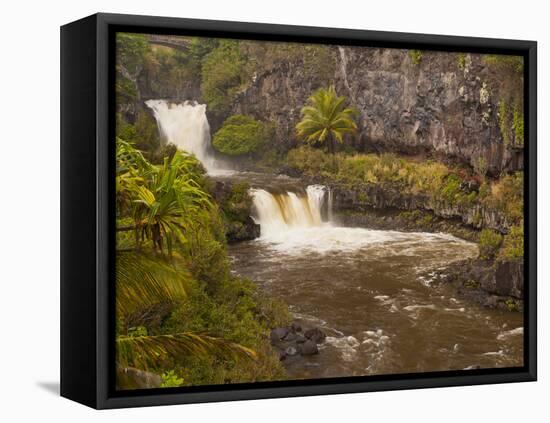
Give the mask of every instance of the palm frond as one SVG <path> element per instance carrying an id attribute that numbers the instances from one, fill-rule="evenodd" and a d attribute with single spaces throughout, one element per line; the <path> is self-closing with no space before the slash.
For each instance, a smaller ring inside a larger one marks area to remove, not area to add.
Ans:
<path id="1" fill-rule="evenodd" d="M 157 304 L 184 300 L 187 296 L 187 290 L 192 280 L 190 273 L 184 269 L 176 269 L 157 258 L 151 259 L 145 255 L 131 252 L 133 253 L 118 253 L 116 259 L 116 306 L 117 316 L 124 318 L 141 309 Z"/>
<path id="2" fill-rule="evenodd" d="M 187 332 L 170 335 L 131 337 L 119 337 L 116 341 L 116 355 L 117 365 L 124 367 L 132 367 L 145 370 L 158 367 L 159 363 L 166 359 L 184 359 L 191 356 L 196 357 L 214 355 L 235 360 L 248 359 L 257 359 L 256 352 L 248 348 L 221 338 Z"/>

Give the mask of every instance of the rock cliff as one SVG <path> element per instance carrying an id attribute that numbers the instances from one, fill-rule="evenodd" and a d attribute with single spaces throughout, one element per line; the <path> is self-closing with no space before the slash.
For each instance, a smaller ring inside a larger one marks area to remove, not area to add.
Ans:
<path id="1" fill-rule="evenodd" d="M 520 170 L 523 166 L 523 150 L 518 140 L 504 140 L 499 124 L 498 107 L 500 97 L 499 84 L 482 55 L 438 52 L 425 52 L 413 54 L 409 50 L 354 47 L 330 47 L 333 65 L 328 68 L 334 70 L 328 81 L 304 70 L 303 62 L 295 61 L 280 63 L 263 73 L 255 76 L 248 87 L 238 94 L 233 105 L 233 112 L 276 122 L 278 144 L 286 150 L 296 144 L 294 128 L 299 118 L 301 108 L 312 91 L 327 83 L 334 84 L 339 94 L 345 95 L 360 112 L 360 131 L 353 143 L 356 148 L 367 151 L 430 155 L 448 161 L 466 163 L 472 166 L 484 166 L 489 173 L 497 174 L 502 171 Z"/>

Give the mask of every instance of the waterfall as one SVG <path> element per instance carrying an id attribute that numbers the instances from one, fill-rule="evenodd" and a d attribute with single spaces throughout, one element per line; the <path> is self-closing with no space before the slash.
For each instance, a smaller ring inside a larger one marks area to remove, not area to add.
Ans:
<path id="1" fill-rule="evenodd" d="M 307 197 L 309 208 L 311 212 L 313 221 L 318 225 L 322 223 L 321 211 L 324 203 L 325 195 L 327 188 L 322 185 L 311 185 L 306 188 Z"/>
<path id="2" fill-rule="evenodd" d="M 296 229 L 303 228 L 319 227 L 324 225 L 321 216 L 321 212 L 324 202 L 326 187 L 319 185 L 312 185 L 307 187 L 306 194 L 292 192 L 280 193 L 271 193 L 263 189 L 251 189 L 250 194 L 252 197 L 256 213 L 255 220 L 261 227 L 261 236 L 267 238 Z"/>
<path id="3" fill-rule="evenodd" d="M 213 152 L 210 143 L 210 129 L 206 114 L 206 105 L 188 101 L 179 104 L 171 103 L 165 100 L 149 100 L 144 103 L 152 109 L 158 125 L 162 138 L 178 147 L 180 149 L 194 154 L 201 162 L 209 174 L 223 172 L 222 164 L 213 157 Z"/>
<path id="4" fill-rule="evenodd" d="M 352 99 L 355 102 L 354 96 L 349 83 L 347 75 L 347 58 L 345 50 L 343 46 L 338 46 L 338 48 L 341 60 L 340 61 L 340 67 L 344 82 L 345 87 L 346 87 L 349 92 Z"/>
<path id="5" fill-rule="evenodd" d="M 328 211 L 327 212 L 328 220 L 329 222 L 333 222 L 333 191 L 329 186 L 328 191 L 328 203 L 327 207 Z"/>

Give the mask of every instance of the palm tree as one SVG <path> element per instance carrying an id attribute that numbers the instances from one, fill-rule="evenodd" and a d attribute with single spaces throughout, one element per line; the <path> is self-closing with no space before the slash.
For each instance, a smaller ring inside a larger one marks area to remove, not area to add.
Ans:
<path id="1" fill-rule="evenodd" d="M 314 143 L 327 144 L 328 149 L 331 154 L 335 152 L 335 141 L 339 143 L 343 143 L 343 136 L 348 133 L 355 133 L 358 129 L 354 118 L 359 112 L 354 108 L 346 107 L 346 97 L 337 95 L 333 85 L 327 89 L 322 88 L 313 93 L 307 100 L 307 105 L 301 109 L 302 120 L 296 126 L 296 131 L 298 138 L 310 143 Z"/>
<path id="2" fill-rule="evenodd" d="M 190 227 L 212 210 L 213 206 L 208 195 L 198 183 L 197 166 L 195 158 L 181 151 L 176 152 L 170 161 L 167 157 L 162 166 L 153 166 L 145 160 L 140 152 L 121 140 L 117 140 L 117 169 L 116 190 L 119 213 L 129 212 L 133 219 L 133 225 L 121 226 L 117 228 L 118 232 L 133 230 L 135 234 L 136 246 L 139 249 L 144 238 L 152 240 L 154 249 L 162 253 L 165 243 L 170 254 L 175 240 L 186 242 L 185 233 Z"/>

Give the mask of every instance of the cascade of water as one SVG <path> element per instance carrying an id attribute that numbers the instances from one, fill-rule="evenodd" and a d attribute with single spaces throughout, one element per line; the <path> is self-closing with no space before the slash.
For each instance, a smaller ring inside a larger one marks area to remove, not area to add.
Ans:
<path id="1" fill-rule="evenodd" d="M 346 87 L 350 94 L 353 100 L 355 101 L 354 98 L 353 93 L 350 86 L 347 75 L 347 58 L 345 50 L 343 46 L 338 46 L 338 48 L 341 60 L 340 61 L 340 68 L 343 78 L 345 87 Z"/>
<path id="2" fill-rule="evenodd" d="M 306 188 L 307 196 L 309 207 L 312 213 L 313 220 L 317 225 L 321 224 L 322 220 L 321 213 L 324 202 L 327 189 L 324 185 L 311 185 Z"/>
<path id="3" fill-rule="evenodd" d="M 175 145 L 180 149 L 194 154 L 202 163 L 209 174 L 223 172 L 222 163 L 215 159 L 210 144 L 210 129 L 206 114 L 206 105 L 187 101 L 180 104 L 171 103 L 165 100 L 147 100 L 146 105 L 152 109 L 161 133 L 163 139 Z"/>
<path id="4" fill-rule="evenodd" d="M 255 220 L 261 227 L 262 236 L 267 237 L 289 231 L 293 229 L 321 226 L 323 224 L 321 216 L 321 212 L 324 202 L 326 187 L 319 185 L 312 185 L 307 187 L 306 192 L 306 196 L 298 194 L 294 192 L 288 192 L 281 194 L 274 194 L 262 189 L 251 189 L 250 194 L 252 197 L 256 213 Z"/>

